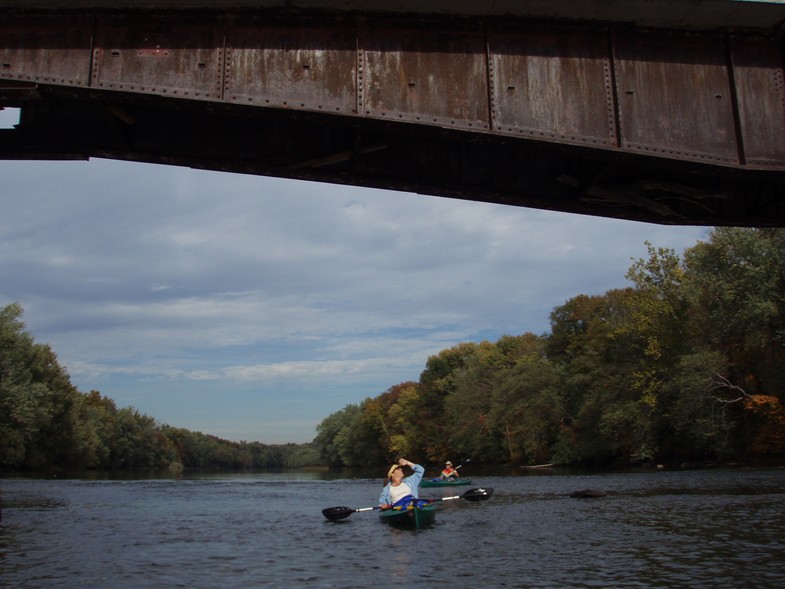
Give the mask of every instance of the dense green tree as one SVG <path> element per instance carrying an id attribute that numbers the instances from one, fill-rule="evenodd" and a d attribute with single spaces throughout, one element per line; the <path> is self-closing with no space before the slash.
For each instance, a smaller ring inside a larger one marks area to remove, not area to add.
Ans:
<path id="1" fill-rule="evenodd" d="M 721 381 L 728 368 L 723 354 L 717 351 L 705 350 L 683 355 L 679 360 L 667 385 L 674 400 L 670 409 L 668 422 L 671 430 L 672 445 L 663 447 L 664 454 L 686 459 L 693 459 L 710 456 L 726 456 L 732 448 L 731 440 L 733 436 L 734 423 L 729 417 L 730 408 L 723 398 L 716 394 L 717 383 Z"/>
<path id="2" fill-rule="evenodd" d="M 633 375 L 643 355 L 643 341 L 629 330 L 632 312 L 631 301 L 635 296 L 634 289 L 622 289 L 595 296 L 580 295 L 568 301 L 551 314 L 552 336 L 547 343 L 548 358 L 563 369 L 562 399 L 564 408 L 564 417 L 561 423 L 560 437 L 553 459 L 558 462 L 594 461 L 605 462 L 616 459 L 617 449 L 621 447 L 619 438 L 627 428 L 615 423 L 614 416 L 618 415 L 618 405 L 624 405 L 640 396 L 634 389 Z"/>
<path id="3" fill-rule="evenodd" d="M 492 393 L 493 403 L 488 418 L 490 428 L 496 431 L 503 440 L 509 461 L 538 464 L 550 462 L 554 448 L 560 436 L 560 425 L 564 417 L 563 386 L 560 370 L 545 358 L 532 354 L 518 361 L 513 369 L 508 372 Z"/>
<path id="4" fill-rule="evenodd" d="M 775 394 L 781 401 L 785 401 L 785 231 L 777 229 L 719 228 L 711 231 L 709 240 L 698 244 L 685 252 L 685 261 L 692 290 L 694 308 L 699 316 L 704 340 L 727 356 L 729 369 L 728 379 L 752 393 Z"/>
<path id="5" fill-rule="evenodd" d="M 345 460 L 348 466 L 357 467 L 365 466 L 369 464 L 380 464 L 389 461 L 390 432 L 387 420 L 387 413 L 397 396 L 389 391 L 376 398 L 366 398 L 360 405 L 360 410 L 357 416 L 348 432 Z"/>
<path id="6" fill-rule="evenodd" d="M 113 437 L 117 410 L 114 402 L 110 399 L 101 395 L 98 391 L 93 390 L 88 394 L 78 398 L 76 413 L 76 422 L 74 428 L 74 445 L 76 452 L 70 464 L 90 469 L 105 468 L 110 463 L 111 451 L 114 441 Z"/>
<path id="7" fill-rule="evenodd" d="M 455 391 L 456 384 L 455 379 L 458 371 L 466 366 L 467 362 L 474 356 L 478 344 L 470 343 L 461 343 L 428 358 L 425 369 L 421 373 L 419 381 L 419 392 L 422 402 L 423 410 L 418 420 L 418 424 L 424 453 L 428 460 L 439 460 L 449 452 L 446 446 L 447 431 L 441 419 L 447 398 Z"/>
<path id="8" fill-rule="evenodd" d="M 355 420 L 359 418 L 361 408 L 355 404 L 350 404 L 342 409 L 324 418 L 318 425 L 316 429 L 317 434 L 313 442 L 319 449 L 321 459 L 328 465 L 332 467 L 339 467 L 348 465 L 351 452 L 351 430 Z"/>
<path id="9" fill-rule="evenodd" d="M 418 424 L 418 416 L 424 408 L 419 394 L 417 382 L 407 382 L 399 385 L 395 401 L 387 411 L 385 420 L 389 439 L 387 446 L 391 458 L 400 457 L 410 457 L 414 459 L 420 454 L 420 440 Z"/>
<path id="10" fill-rule="evenodd" d="M 72 439 L 72 412 L 76 390 L 71 384 L 67 373 L 59 366 L 55 354 L 48 346 L 35 343 L 31 335 L 24 331 L 21 306 L 13 303 L 0 310 L 0 464 L 8 466 L 40 467 L 49 464 L 61 464 L 74 454 Z"/>
<path id="11" fill-rule="evenodd" d="M 502 462 L 510 456 L 508 431 L 494 422 L 491 415 L 495 405 L 494 393 L 517 367 L 531 357 L 544 357 L 545 338 L 529 333 L 519 336 L 504 335 L 495 343 L 484 341 L 475 347 L 472 355 L 466 359 L 463 366 L 455 371 L 453 392 L 448 395 L 444 404 L 443 420 L 447 434 L 449 453 L 474 458 L 481 456 L 487 461 Z M 447 454 L 435 457 L 441 461 L 447 458 Z"/>
<path id="12" fill-rule="evenodd" d="M 456 370 L 453 380 L 453 390 L 445 399 L 441 419 L 446 441 L 442 454 L 429 457 L 435 461 L 442 462 L 452 455 L 476 459 L 479 455 L 490 461 L 502 461 L 505 454 L 497 432 L 492 429 L 489 420 L 489 414 L 492 408 L 492 394 L 504 372 L 515 361 L 513 356 L 508 360 L 505 351 L 516 347 L 499 348 L 487 342 L 482 342 L 471 357 L 466 359 L 463 366 Z"/>

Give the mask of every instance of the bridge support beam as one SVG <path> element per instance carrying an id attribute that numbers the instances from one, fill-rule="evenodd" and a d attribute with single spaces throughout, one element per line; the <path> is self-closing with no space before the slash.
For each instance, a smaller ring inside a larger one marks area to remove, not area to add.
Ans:
<path id="1" fill-rule="evenodd" d="M 290 16 L 273 12 L 76 12 L 13 13 L 0 20 L 0 104 L 24 108 L 20 128 L 0 134 L 0 158 L 111 157 L 249 173 L 374 186 L 446 196 L 675 224 L 785 225 L 785 90 L 782 40 L 780 36 L 709 31 L 665 31 L 617 25 L 538 23 L 481 18 L 406 18 L 348 15 Z"/>

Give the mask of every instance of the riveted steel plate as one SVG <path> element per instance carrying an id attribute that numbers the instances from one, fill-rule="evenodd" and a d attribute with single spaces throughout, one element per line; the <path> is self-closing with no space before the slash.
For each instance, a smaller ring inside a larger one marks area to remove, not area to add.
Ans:
<path id="1" fill-rule="evenodd" d="M 0 22 L 0 78 L 72 86 L 87 86 L 89 82 L 89 72 L 92 30 L 92 19 L 77 15 L 41 16 L 31 19 L 24 16 L 4 15 Z"/>
<path id="2" fill-rule="evenodd" d="M 104 16 L 99 19 L 93 65 L 93 86 L 102 89 L 117 90 L 204 100 L 216 100 L 221 98 L 223 65 L 223 29 L 219 22 L 191 19 L 182 15 L 166 14 L 153 19 L 149 16 Z"/>
<path id="3" fill-rule="evenodd" d="M 783 65 L 780 43 L 772 39 L 750 38 L 733 38 L 731 42 L 735 89 L 736 87 L 740 127 L 746 162 L 749 166 L 766 168 L 773 166 L 780 169 L 785 162 L 785 84 L 783 78 Z"/>
<path id="4" fill-rule="evenodd" d="M 357 111 L 357 62 L 356 35 L 353 21 L 338 20 L 294 22 L 257 20 L 236 22 L 228 32 L 227 46 L 225 100 L 235 103 L 311 110 L 354 115 Z"/>
<path id="5" fill-rule="evenodd" d="M 458 128 L 485 130 L 489 128 L 488 95 L 485 36 L 482 28 L 475 23 L 438 27 L 434 23 L 424 24 L 386 21 L 380 24 L 369 22 L 360 28 L 360 45 L 364 49 L 361 67 L 362 113 L 366 116 L 383 119 L 407 121 Z"/>
<path id="6" fill-rule="evenodd" d="M 734 165 L 739 162 L 734 120 L 732 91 L 730 86 L 724 39 L 720 36 L 654 31 L 637 31 L 633 34 L 625 31 L 614 35 L 613 43 L 622 147 L 639 152 Z"/>
<path id="7" fill-rule="evenodd" d="M 490 60 L 491 107 L 494 131 L 572 143 L 608 146 L 615 145 L 616 131 L 607 32 L 602 29 L 592 32 L 584 29 L 564 28 L 525 28 L 495 27 L 488 30 L 488 40 Z"/>

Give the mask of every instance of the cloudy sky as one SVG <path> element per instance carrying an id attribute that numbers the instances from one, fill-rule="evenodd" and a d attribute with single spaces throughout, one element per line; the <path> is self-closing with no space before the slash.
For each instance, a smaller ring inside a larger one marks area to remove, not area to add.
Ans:
<path id="1" fill-rule="evenodd" d="M 229 439 L 278 443 L 311 441 L 317 424 L 328 415 L 407 380 L 417 380 L 429 356 L 463 341 L 497 340 L 502 334 L 547 333 L 551 310 L 577 294 L 598 294 L 628 284 L 624 276 L 633 259 L 646 256 L 645 241 L 681 252 L 707 236 L 704 227 L 668 227 L 393 192 L 103 160 L 84 162 L 0 161 L 0 307 L 18 301 L 24 308 L 23 321 L 38 343 L 49 343 L 81 392 L 97 389 L 121 407 L 131 406 L 165 423 Z M 0 129 L 18 122 L 15 111 L 0 111 Z"/>

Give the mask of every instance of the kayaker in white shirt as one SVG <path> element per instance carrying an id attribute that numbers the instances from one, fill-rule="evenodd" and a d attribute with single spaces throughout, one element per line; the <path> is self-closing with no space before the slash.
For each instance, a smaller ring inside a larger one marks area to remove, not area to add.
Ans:
<path id="1" fill-rule="evenodd" d="M 387 482 L 383 489 L 379 499 L 379 505 L 382 510 L 391 508 L 394 503 L 405 496 L 411 495 L 417 499 L 419 486 L 425 471 L 423 467 L 401 458 L 397 464 L 393 464 L 389 469 L 387 475 Z M 408 477 L 404 477 L 403 466 L 407 466 L 413 469 L 414 473 Z"/>

